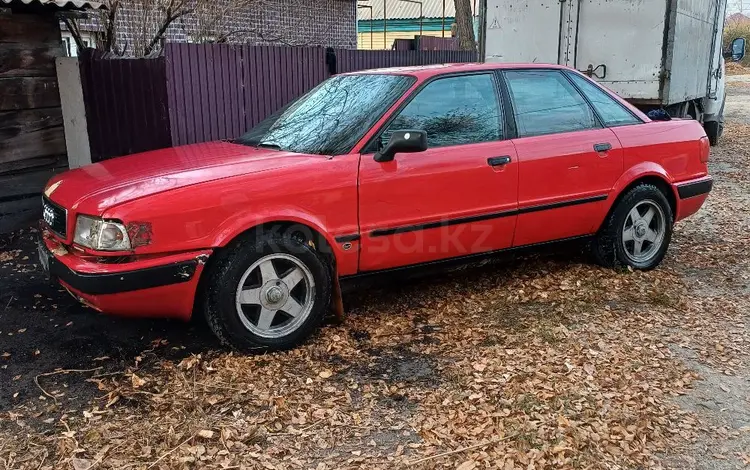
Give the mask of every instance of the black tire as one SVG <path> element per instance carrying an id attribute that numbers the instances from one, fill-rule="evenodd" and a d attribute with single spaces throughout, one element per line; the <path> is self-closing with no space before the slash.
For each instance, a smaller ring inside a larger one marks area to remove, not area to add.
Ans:
<path id="1" fill-rule="evenodd" d="M 651 184 L 642 183 L 629 190 L 619 201 L 608 216 L 592 243 L 592 253 L 597 262 L 603 266 L 613 268 L 629 266 L 639 270 L 650 270 L 656 268 L 663 260 L 671 240 L 674 218 L 671 207 L 663 191 Z M 632 209 L 642 202 L 653 202 L 660 207 L 664 217 L 663 226 L 664 234 L 660 245 L 647 260 L 634 261 L 626 251 L 626 244 L 623 240 L 623 231 L 627 219 Z"/>
<path id="2" fill-rule="evenodd" d="M 709 121 L 704 123 L 704 128 L 709 140 L 711 146 L 715 146 L 718 145 L 719 140 L 723 133 L 724 127 L 724 114 L 726 101 L 726 97 L 725 95 L 719 113 L 717 121 Z"/>
<path id="3" fill-rule="evenodd" d="M 711 146 L 716 146 L 718 143 L 723 129 L 721 128 L 723 127 L 719 121 L 709 121 L 704 123 L 704 128 L 707 135 Z"/>
<path id="4" fill-rule="evenodd" d="M 249 236 L 234 242 L 219 254 L 208 275 L 204 307 L 206 320 L 214 334 L 222 344 L 241 351 L 248 352 L 262 350 L 282 350 L 294 348 L 310 337 L 324 319 L 329 307 L 332 287 L 331 270 L 324 257 L 302 240 L 296 237 L 284 235 L 261 235 L 257 238 Z M 254 333 L 244 325 L 235 302 L 240 282 L 244 274 L 255 262 L 268 255 L 280 253 L 292 256 L 302 263 L 310 272 L 314 280 L 312 308 L 305 320 L 292 331 L 282 337 L 274 338 L 267 338 Z"/>

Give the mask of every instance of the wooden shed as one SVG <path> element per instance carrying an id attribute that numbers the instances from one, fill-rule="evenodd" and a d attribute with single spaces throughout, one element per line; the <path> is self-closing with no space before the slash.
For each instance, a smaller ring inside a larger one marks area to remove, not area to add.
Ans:
<path id="1" fill-rule="evenodd" d="M 55 58 L 63 55 L 60 22 L 60 15 L 72 10 L 103 8 L 100 3 L 76 0 L 0 0 L 0 234 L 20 227 L 39 216 L 41 192 L 45 183 L 54 173 L 68 168 L 59 90 L 56 75 Z"/>

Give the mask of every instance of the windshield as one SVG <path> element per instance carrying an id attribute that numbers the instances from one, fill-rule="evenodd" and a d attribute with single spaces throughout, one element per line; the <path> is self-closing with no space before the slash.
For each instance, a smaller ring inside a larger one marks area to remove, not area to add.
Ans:
<path id="1" fill-rule="evenodd" d="M 415 81 L 414 77 L 382 74 L 361 74 L 336 76 L 325 81 L 307 94 L 263 121 L 235 142 L 246 145 L 270 148 L 299 153 L 334 155 L 346 154 L 410 86 Z"/>

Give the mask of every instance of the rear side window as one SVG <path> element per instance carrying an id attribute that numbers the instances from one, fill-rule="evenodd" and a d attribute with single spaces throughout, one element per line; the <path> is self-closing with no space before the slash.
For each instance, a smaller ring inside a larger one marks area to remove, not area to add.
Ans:
<path id="1" fill-rule="evenodd" d="M 606 126 L 619 126 L 643 123 L 618 102 L 597 86 L 586 79 L 575 73 L 570 73 L 569 76 L 591 103 L 599 115 Z"/>
<path id="2" fill-rule="evenodd" d="M 508 71 L 505 75 L 509 90 L 519 137 L 525 137 L 584 130 L 599 127 L 592 109 L 580 94 L 564 75 L 557 71 L 530 70 L 526 71 Z"/>
<path id="3" fill-rule="evenodd" d="M 430 148 L 460 145 L 499 140 L 503 139 L 500 107 L 493 74 L 474 75 L 440 78 L 426 85 L 398 114 L 381 136 L 381 144 L 386 144 L 392 133 L 397 130 L 424 130 L 427 134 L 427 141 Z"/>

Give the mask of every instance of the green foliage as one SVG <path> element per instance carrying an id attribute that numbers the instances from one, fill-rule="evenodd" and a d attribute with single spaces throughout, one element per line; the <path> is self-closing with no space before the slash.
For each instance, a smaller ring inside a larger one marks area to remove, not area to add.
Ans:
<path id="1" fill-rule="evenodd" d="M 734 39 L 739 37 L 743 37 L 750 41 L 750 21 L 729 21 L 725 26 L 723 37 L 723 50 L 726 50 Z M 744 66 L 750 66 L 750 55 L 746 55 L 744 59 L 740 63 Z"/>

